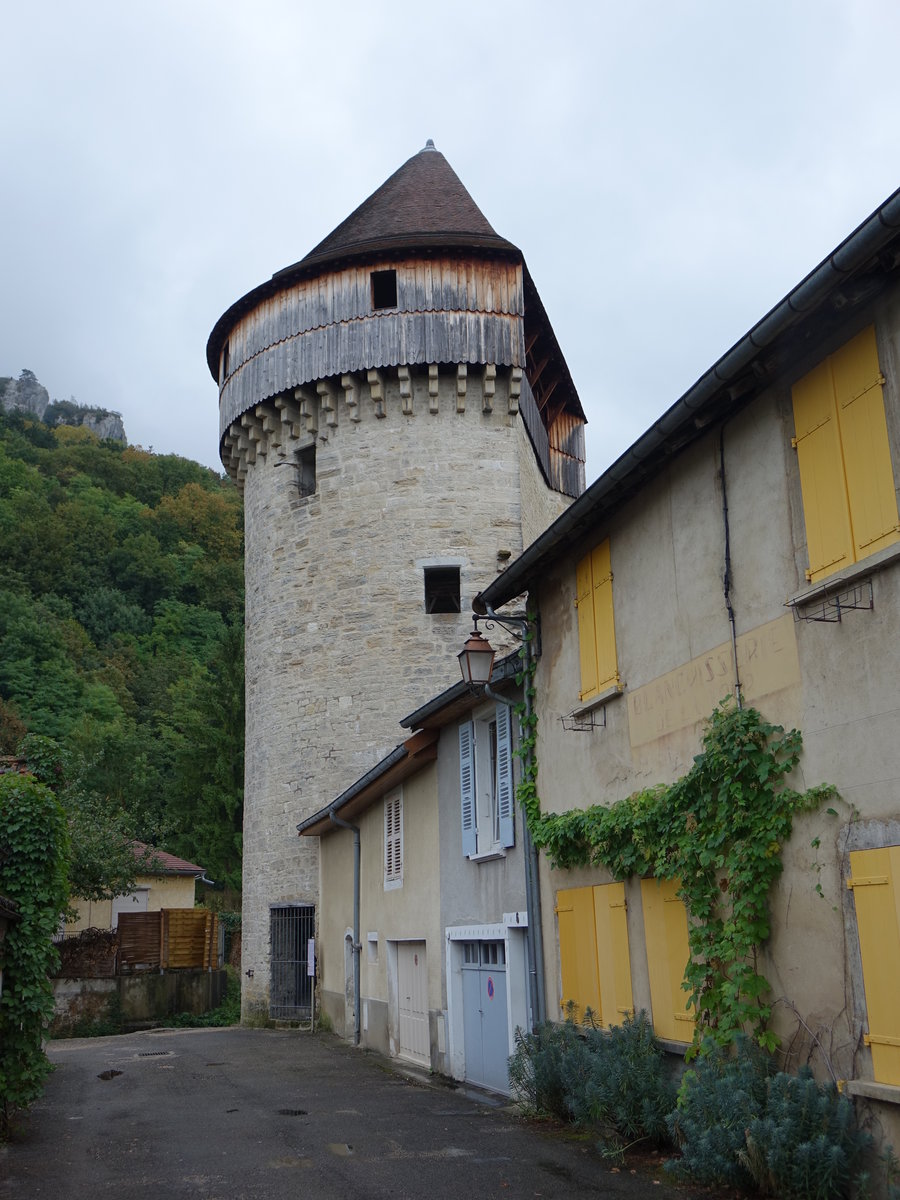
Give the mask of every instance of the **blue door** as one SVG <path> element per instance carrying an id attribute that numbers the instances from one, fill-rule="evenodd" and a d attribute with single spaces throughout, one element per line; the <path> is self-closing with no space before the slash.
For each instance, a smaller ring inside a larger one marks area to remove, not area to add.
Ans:
<path id="1" fill-rule="evenodd" d="M 503 941 L 467 942 L 464 948 L 463 987 L 465 1078 L 469 1082 L 505 1093 L 509 1091 L 507 1063 L 509 1054 L 505 946 Z"/>

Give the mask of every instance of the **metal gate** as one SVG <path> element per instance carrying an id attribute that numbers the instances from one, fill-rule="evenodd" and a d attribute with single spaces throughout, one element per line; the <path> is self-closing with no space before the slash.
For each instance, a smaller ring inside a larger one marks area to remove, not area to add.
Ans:
<path id="1" fill-rule="evenodd" d="M 307 943 L 315 935 L 315 907 L 308 904 L 290 904 L 270 908 L 270 949 L 271 971 L 269 1015 L 272 1019 L 296 1020 L 311 1017 L 313 979 L 308 975 Z"/>

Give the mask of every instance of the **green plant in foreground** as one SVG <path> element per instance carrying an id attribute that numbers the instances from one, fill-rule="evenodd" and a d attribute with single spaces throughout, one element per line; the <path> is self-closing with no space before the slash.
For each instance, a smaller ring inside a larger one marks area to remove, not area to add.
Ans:
<path id="1" fill-rule="evenodd" d="M 6 1135 L 13 1109 L 27 1106 L 40 1095 L 43 1083 L 51 1068 L 42 1048 L 43 1035 L 53 1011 L 53 996 L 49 975 L 58 958 L 52 939 L 67 901 L 67 829 L 65 812 L 54 793 L 31 776 L 13 773 L 0 776 L 0 893 L 17 903 L 19 918 L 8 930 L 2 948 L 4 971 L 3 991 L 0 997 L 0 1137 Z"/>
<path id="2" fill-rule="evenodd" d="M 642 1013 L 609 1030 L 580 1030 L 569 1020 L 561 1024 L 545 1023 L 532 1034 L 516 1033 L 516 1050 L 509 1063 L 509 1076 L 513 1093 L 527 1111 L 558 1117 L 597 1132 L 602 1153 L 618 1158 L 634 1142 L 649 1140 L 657 1143 L 667 1139 L 666 1119 L 675 1102 L 675 1089 L 666 1074 L 663 1052 L 656 1041 L 646 1014 Z"/>
<path id="3" fill-rule="evenodd" d="M 715 1048 L 684 1075 L 677 1108 L 669 1117 L 669 1127 L 683 1157 L 666 1165 L 674 1174 L 707 1185 L 725 1184 L 782 1200 L 834 1200 L 851 1195 L 854 1188 L 866 1182 L 860 1163 L 872 1139 L 857 1127 L 852 1103 L 832 1085 L 815 1082 L 807 1068 L 795 1076 L 775 1071 L 773 1059 L 751 1043 L 739 1040 L 732 1054 Z"/>

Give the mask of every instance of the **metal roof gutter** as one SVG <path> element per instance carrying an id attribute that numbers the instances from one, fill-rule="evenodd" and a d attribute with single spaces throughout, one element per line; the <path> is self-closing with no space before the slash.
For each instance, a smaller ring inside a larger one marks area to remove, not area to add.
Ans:
<path id="1" fill-rule="evenodd" d="M 594 524 L 599 514 L 613 507 L 626 486 L 650 473 L 645 465 L 650 460 L 666 461 L 682 448 L 683 441 L 673 448 L 668 442 L 694 426 L 697 431 L 722 412 L 737 406 L 737 401 L 721 394 L 733 380 L 785 331 L 807 319 L 843 281 L 878 254 L 900 231 L 900 189 L 896 191 L 702 376 L 543 533 L 513 563 L 473 600 L 473 610 L 480 614 L 504 604 L 525 590 L 546 556 L 575 541 Z M 700 416 L 709 413 L 708 421 L 697 421 Z"/>

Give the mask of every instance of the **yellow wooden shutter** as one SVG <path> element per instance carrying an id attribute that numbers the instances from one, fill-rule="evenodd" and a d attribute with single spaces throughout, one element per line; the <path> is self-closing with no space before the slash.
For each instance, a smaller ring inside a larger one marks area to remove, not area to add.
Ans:
<path id="1" fill-rule="evenodd" d="M 809 561 L 808 578 L 815 581 L 854 561 L 849 505 L 844 473 L 830 361 L 826 359 L 793 386 L 792 392 L 797 450 L 803 501 Z"/>
<path id="2" fill-rule="evenodd" d="M 599 981 L 603 1001 L 602 1024 L 607 1027 L 621 1024 L 624 1018 L 634 1014 L 633 1004 L 624 883 L 618 882 L 594 887 L 593 894 Z"/>
<path id="3" fill-rule="evenodd" d="M 591 1007 L 597 1021 L 602 1021 L 601 1001 L 597 967 L 597 945 L 594 916 L 593 891 L 591 887 L 561 890 L 557 896 L 562 991 L 560 1001 L 561 1014 L 565 1017 L 567 1002 L 574 1001 L 576 1008 L 574 1019 L 579 1023 L 583 1021 L 585 1008 Z"/>
<path id="4" fill-rule="evenodd" d="M 578 563 L 576 569 L 576 604 L 578 620 L 581 683 L 580 700 L 588 699 L 599 691 L 597 675 L 597 653 L 592 596 L 592 584 L 591 555 L 589 554 Z"/>
<path id="5" fill-rule="evenodd" d="M 860 559 L 899 539 L 898 511 L 885 415 L 882 387 L 883 377 L 879 367 L 874 327 L 870 326 L 831 356 L 832 368 L 849 504 L 855 556 Z"/>
<path id="6" fill-rule="evenodd" d="M 607 539 L 593 550 L 591 557 L 593 616 L 595 632 L 597 660 L 597 690 L 599 691 L 618 683 L 618 674 L 615 638 L 610 543 Z"/>
<path id="7" fill-rule="evenodd" d="M 900 879 L 900 845 L 886 848 L 850 852 L 851 879 L 847 884 L 852 888 L 856 909 L 868 1022 L 868 1033 L 865 1040 L 871 1048 L 875 1081 L 900 1086 L 900 929 L 900 895 L 897 890 Z"/>
<path id="8" fill-rule="evenodd" d="M 688 994 L 682 986 L 686 967 L 690 957 L 686 908 L 677 895 L 678 881 L 643 879 L 641 883 L 642 902 L 651 996 L 653 1026 L 656 1036 L 678 1041 L 690 1041 L 693 1035 L 694 1011 L 687 1009 Z"/>

